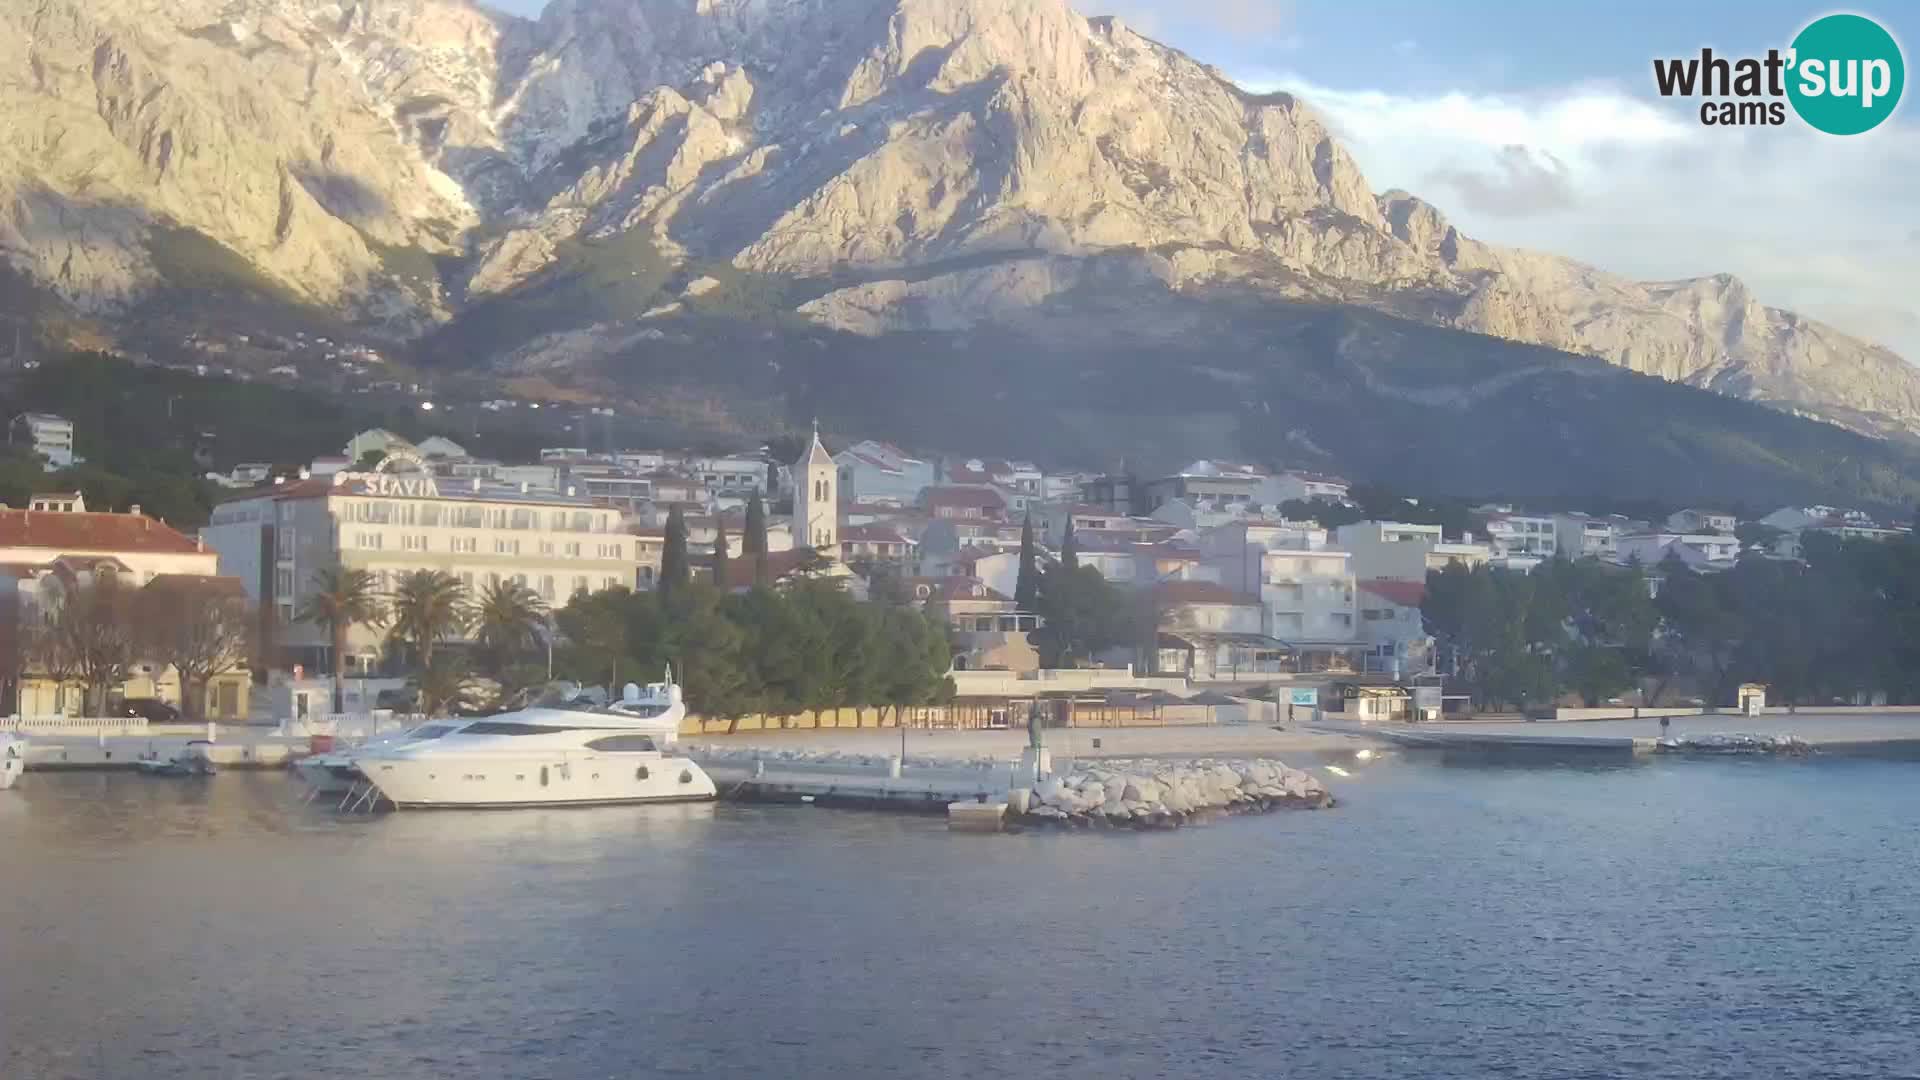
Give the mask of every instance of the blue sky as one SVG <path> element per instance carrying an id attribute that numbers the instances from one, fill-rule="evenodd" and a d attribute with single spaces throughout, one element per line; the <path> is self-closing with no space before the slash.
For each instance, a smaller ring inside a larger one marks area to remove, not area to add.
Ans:
<path id="1" fill-rule="evenodd" d="M 1072 0 L 1085 14 L 1116 14 L 1139 30 L 1215 65 L 1251 89 L 1293 89 L 1326 117 L 1376 189 L 1404 187 L 1436 204 L 1462 229 L 1482 239 L 1568 255 L 1627 276 L 1653 280 L 1730 271 L 1747 280 L 1762 301 L 1802 311 L 1920 360 L 1920 206 L 1911 178 L 1920 174 L 1920 117 L 1906 100 L 1892 120 L 1866 135 L 1840 139 L 1816 134 L 1795 122 L 1780 128 L 1713 129 L 1700 126 L 1692 104 L 1660 100 L 1652 91 L 1651 59 L 1696 54 L 1703 45 L 1737 57 L 1786 46 L 1800 26 L 1832 10 L 1850 10 L 1875 18 L 1901 40 L 1911 67 L 1920 37 L 1920 4 L 1877 2 L 1835 7 L 1773 0 L 1631 0 L 1592 6 L 1556 2 L 1352 0 Z M 543 0 L 493 0 L 499 8 L 532 14 Z"/>

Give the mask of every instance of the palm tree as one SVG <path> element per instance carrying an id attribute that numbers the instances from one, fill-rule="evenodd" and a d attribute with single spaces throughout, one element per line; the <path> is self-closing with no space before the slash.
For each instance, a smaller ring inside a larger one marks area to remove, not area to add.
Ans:
<path id="1" fill-rule="evenodd" d="M 401 575 L 389 599 L 390 617 L 389 636 L 412 646 L 419 667 L 424 671 L 433 667 L 433 649 L 437 642 L 459 635 L 469 625 L 470 614 L 465 585 L 460 579 L 444 571 L 421 569 Z"/>
<path id="2" fill-rule="evenodd" d="M 493 675 L 504 673 L 518 654 L 531 650 L 539 644 L 549 616 L 548 605 L 532 590 L 511 580 L 504 580 L 486 585 L 472 611 L 475 640 Z"/>
<path id="3" fill-rule="evenodd" d="M 334 712 L 344 712 L 343 688 L 348 635 L 355 625 L 378 626 L 383 614 L 373 575 L 366 570 L 329 567 L 317 571 L 312 580 L 312 590 L 302 602 L 296 613 L 296 620 L 325 628 L 329 633 L 333 660 L 334 692 Z"/>

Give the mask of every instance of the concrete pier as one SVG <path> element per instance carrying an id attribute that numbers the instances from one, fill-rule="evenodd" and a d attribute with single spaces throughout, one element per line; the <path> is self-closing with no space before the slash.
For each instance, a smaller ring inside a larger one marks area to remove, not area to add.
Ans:
<path id="1" fill-rule="evenodd" d="M 1920 715 L 1910 711 L 1827 713 L 1811 710 L 1794 714 L 1771 712 L 1754 718 L 1730 712 L 1671 717 L 1663 730 L 1659 718 L 1553 721 L 1444 722 L 1417 724 L 1346 724 L 1327 720 L 1312 726 L 1317 730 L 1384 740 L 1408 748 L 1519 752 L 1590 753 L 1605 755 L 1645 756 L 1657 752 L 1660 738 L 1733 733 L 1797 737 L 1819 753 L 1903 756 L 1920 753 Z"/>
<path id="2" fill-rule="evenodd" d="M 720 799 L 946 814 L 950 803 L 1004 803 L 1009 789 L 1010 768 L 998 770 L 903 767 L 856 768 L 768 761 L 755 767 L 735 762 L 701 762 L 718 787 Z"/>
<path id="3" fill-rule="evenodd" d="M 206 726 L 177 725 L 129 735 L 31 735 L 27 751 L 26 766 L 27 772 L 69 769 L 134 769 L 140 759 L 169 760 L 182 753 L 190 743 L 207 739 Z M 219 727 L 212 742 L 201 749 L 218 768 L 281 769 L 310 749 L 309 739 L 281 736 L 269 728 Z"/>

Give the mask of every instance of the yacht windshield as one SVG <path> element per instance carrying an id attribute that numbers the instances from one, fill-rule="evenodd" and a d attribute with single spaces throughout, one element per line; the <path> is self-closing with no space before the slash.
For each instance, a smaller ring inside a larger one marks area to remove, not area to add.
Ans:
<path id="1" fill-rule="evenodd" d="M 570 682 L 554 682 L 526 691 L 524 702 L 517 708 L 540 708 L 576 711 L 597 711 L 605 705 L 604 692 L 596 688 L 583 688 L 579 684 Z"/>

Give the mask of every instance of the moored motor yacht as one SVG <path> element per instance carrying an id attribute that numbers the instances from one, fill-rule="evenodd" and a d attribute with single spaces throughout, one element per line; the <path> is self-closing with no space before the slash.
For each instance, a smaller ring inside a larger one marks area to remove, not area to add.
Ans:
<path id="1" fill-rule="evenodd" d="M 411 729 L 402 740 L 349 750 L 354 767 L 394 807 L 451 807 L 484 808 L 710 800 L 718 795 L 713 781 L 697 764 L 674 750 L 686 705 L 669 672 L 666 681 L 643 688 L 629 683 L 619 700 L 601 706 L 572 686 L 556 683 L 517 710 L 482 718 L 435 720 Z"/>

